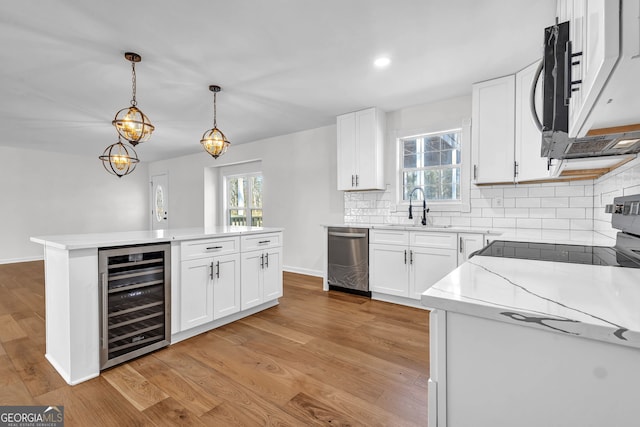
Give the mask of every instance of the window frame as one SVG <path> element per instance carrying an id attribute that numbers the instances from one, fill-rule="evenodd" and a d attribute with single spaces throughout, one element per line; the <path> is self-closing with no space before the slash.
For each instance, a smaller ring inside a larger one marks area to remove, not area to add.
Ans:
<path id="1" fill-rule="evenodd" d="M 262 224 L 254 226 L 259 227 L 263 226 L 264 218 L 264 176 L 261 171 L 256 172 L 231 174 L 223 176 L 223 184 L 224 188 L 223 197 L 223 213 L 224 223 L 228 226 L 233 226 L 230 223 L 230 210 L 245 210 L 245 226 L 251 227 L 253 218 L 252 211 L 255 210 L 262 210 Z M 249 197 L 247 206 L 243 207 L 231 207 L 229 203 L 229 180 L 237 178 L 244 178 L 247 182 L 247 193 L 251 195 L 252 193 L 253 187 L 251 183 L 253 177 L 262 177 L 262 207 L 257 207 L 253 206 L 253 198 Z"/>
<path id="2" fill-rule="evenodd" d="M 471 211 L 470 200 L 471 152 L 471 146 L 470 142 L 471 132 L 471 119 L 464 119 L 460 126 L 436 129 L 416 129 L 409 131 L 400 131 L 396 133 L 396 159 L 395 163 L 396 199 L 397 210 L 407 210 L 410 202 L 403 200 L 403 184 L 404 160 L 403 141 L 411 138 L 455 132 L 460 132 L 460 200 L 431 200 L 427 199 L 427 207 L 433 212 L 441 211 L 452 212 L 463 212 L 467 213 Z"/>

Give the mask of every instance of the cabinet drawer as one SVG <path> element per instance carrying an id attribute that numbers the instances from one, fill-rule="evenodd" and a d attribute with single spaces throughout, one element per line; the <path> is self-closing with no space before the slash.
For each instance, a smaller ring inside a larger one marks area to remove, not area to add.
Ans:
<path id="1" fill-rule="evenodd" d="M 409 242 L 409 232 L 402 230 L 371 229 L 369 236 L 369 242 L 372 244 L 388 244 L 408 246 Z"/>
<path id="2" fill-rule="evenodd" d="M 239 237 L 235 236 L 236 237 L 231 237 L 208 239 L 185 241 L 181 242 L 181 260 L 186 260 L 193 259 L 215 255 L 227 254 L 239 252 Z"/>
<path id="3" fill-rule="evenodd" d="M 269 248 L 282 246 L 282 235 L 281 231 L 276 233 L 272 233 L 260 234 L 241 236 L 241 250 L 244 252 L 253 250 Z"/>
<path id="4" fill-rule="evenodd" d="M 412 231 L 410 233 L 410 245 L 413 247 L 421 247 L 436 248 L 457 250 L 457 233 L 435 232 Z"/>

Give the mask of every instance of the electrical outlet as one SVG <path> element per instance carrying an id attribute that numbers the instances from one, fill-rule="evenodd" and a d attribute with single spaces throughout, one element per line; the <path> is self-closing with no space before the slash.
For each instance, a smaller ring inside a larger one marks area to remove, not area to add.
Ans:
<path id="1" fill-rule="evenodd" d="M 495 197 L 493 200 L 493 206 L 496 207 L 503 207 L 503 198 L 501 197 Z"/>

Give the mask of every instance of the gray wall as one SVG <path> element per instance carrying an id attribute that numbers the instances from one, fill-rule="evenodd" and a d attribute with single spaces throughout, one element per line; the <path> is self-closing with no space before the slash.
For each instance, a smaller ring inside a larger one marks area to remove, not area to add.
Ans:
<path id="1" fill-rule="evenodd" d="M 142 164 L 130 175 L 120 179 L 106 172 L 97 157 L 90 157 L 13 148 L 0 146 L 0 157 L 3 161 L 0 170 L 0 263 L 24 261 L 43 258 L 43 246 L 28 241 L 31 236 L 138 230 L 149 227 L 148 207 L 148 176 L 146 164 Z"/>

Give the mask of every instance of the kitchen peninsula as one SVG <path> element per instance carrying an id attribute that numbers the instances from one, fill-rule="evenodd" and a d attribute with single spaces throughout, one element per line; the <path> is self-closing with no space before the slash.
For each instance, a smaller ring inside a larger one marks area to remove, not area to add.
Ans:
<path id="1" fill-rule="evenodd" d="M 430 335 L 429 426 L 452 427 L 470 425 L 514 426 L 570 426 L 635 425 L 640 417 L 640 408 L 635 401 L 640 389 L 640 269 L 601 265 L 589 265 L 527 259 L 514 259 L 479 255 L 474 257 L 423 293 L 422 304 L 433 309 L 430 315 Z"/>
<path id="2" fill-rule="evenodd" d="M 69 384 L 74 385 L 95 377 L 100 374 L 101 282 L 99 275 L 99 253 L 101 249 L 133 247 L 163 243 L 170 245 L 170 260 L 166 268 L 170 268 L 170 313 L 170 343 L 174 343 L 255 313 L 278 304 L 278 299 L 282 294 L 282 258 L 283 228 L 224 227 L 198 228 L 32 237 L 30 241 L 44 245 L 45 271 L 46 336 L 46 358 Z"/>

